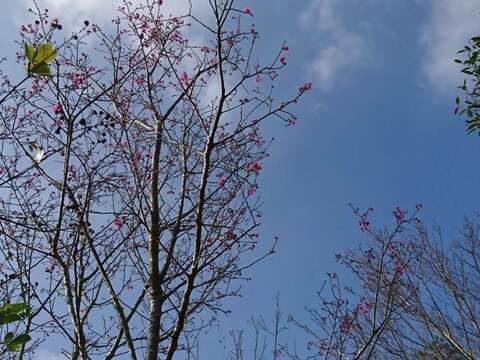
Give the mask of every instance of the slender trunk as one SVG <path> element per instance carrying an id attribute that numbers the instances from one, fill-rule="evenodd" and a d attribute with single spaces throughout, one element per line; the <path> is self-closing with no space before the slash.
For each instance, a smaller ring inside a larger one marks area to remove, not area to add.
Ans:
<path id="1" fill-rule="evenodd" d="M 149 294 L 150 298 L 149 323 L 148 331 L 146 360 L 157 360 L 160 337 L 161 300 L 161 287 L 159 283 L 159 248 L 160 234 L 159 203 L 158 201 L 159 191 L 158 183 L 159 179 L 159 161 L 161 152 L 162 140 L 162 124 L 157 119 L 156 130 L 156 139 L 155 146 L 153 151 L 151 173 L 152 178 L 151 187 L 151 230 L 149 256 L 149 265 L 150 277 L 149 282 L 150 290 Z"/>

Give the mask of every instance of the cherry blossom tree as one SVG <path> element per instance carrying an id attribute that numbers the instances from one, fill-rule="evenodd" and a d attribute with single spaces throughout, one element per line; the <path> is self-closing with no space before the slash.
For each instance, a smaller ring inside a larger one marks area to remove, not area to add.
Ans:
<path id="1" fill-rule="evenodd" d="M 478 215 L 466 219 L 455 238 L 445 240 L 439 227 L 428 230 L 418 218 L 422 205 L 418 205 L 411 214 L 397 206 L 393 211 L 394 224 L 388 228 L 375 228 L 369 223 L 373 208 L 363 212 L 353 208 L 360 230 L 366 235 L 361 245 L 356 249 L 337 256 L 337 260 L 346 266 L 355 279 L 352 286 L 344 286 L 336 273 L 330 273 L 327 281 L 319 294 L 319 307 L 308 310 L 312 322 L 301 322 L 292 317 L 289 321 L 305 331 L 310 339 L 308 346 L 313 359 L 475 359 L 479 357 L 480 342 L 479 281 L 480 269 L 478 260 L 480 245 L 480 224 Z"/>
<path id="2" fill-rule="evenodd" d="M 110 26 L 101 27 L 86 20 L 82 28 L 67 35 L 60 20 L 36 4 L 31 10 L 34 22 L 22 26 L 18 63 L 25 67 L 26 77 L 17 83 L 2 73 L 0 124 L 0 224 L 1 274 L 9 280 L 0 284 L 4 301 L 25 303 L 31 310 L 24 325 L 33 340 L 22 346 L 17 358 L 31 358 L 41 342 L 73 359 L 171 359 L 180 352 L 190 359 L 199 332 L 209 326 L 219 313 L 225 312 L 223 299 L 237 295 L 243 271 L 275 250 L 255 254 L 261 217 L 258 181 L 270 142 L 262 135 L 262 124 L 268 119 L 276 119 L 288 126 L 297 121 L 290 108 L 312 87 L 311 82 L 300 86 L 287 100 L 274 99 L 274 85 L 286 63 L 289 48 L 283 43 L 268 61 L 259 61 L 256 49 L 259 37 L 253 23 L 254 9 L 238 7 L 234 0 L 208 0 L 209 16 L 200 19 L 191 11 L 179 17 L 164 12 L 162 0 L 138 2 L 123 1 Z"/>

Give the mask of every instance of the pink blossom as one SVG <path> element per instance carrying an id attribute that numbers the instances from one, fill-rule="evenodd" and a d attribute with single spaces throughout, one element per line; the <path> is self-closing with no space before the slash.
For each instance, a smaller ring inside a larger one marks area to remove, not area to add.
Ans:
<path id="1" fill-rule="evenodd" d="M 135 152 L 133 159 L 134 162 L 136 163 L 140 161 L 141 159 L 141 154 L 139 152 Z"/>
<path id="2" fill-rule="evenodd" d="M 313 86 L 311 82 L 308 82 L 306 83 L 299 88 L 299 92 L 304 93 L 302 92 L 309 91 L 311 90 Z"/>
<path id="3" fill-rule="evenodd" d="M 282 51 L 287 52 L 289 51 L 289 47 L 287 46 L 283 46 L 282 49 Z"/>
<path id="4" fill-rule="evenodd" d="M 184 83 L 188 82 L 189 80 L 188 74 L 186 72 L 182 72 L 182 73 L 179 78 L 180 78 L 180 81 Z"/>
<path id="5" fill-rule="evenodd" d="M 402 274 L 403 276 L 403 271 L 404 269 L 402 264 L 399 260 L 395 259 L 394 258 L 393 265 L 393 269 L 395 273 L 401 276 Z"/>
<path id="6" fill-rule="evenodd" d="M 286 65 L 287 61 L 286 63 L 286 58 L 287 57 L 284 56 L 280 57 L 280 62 L 283 64 L 281 65 Z"/>
<path id="7" fill-rule="evenodd" d="M 69 75 L 70 79 L 72 83 L 72 87 L 73 89 L 77 89 L 85 82 L 86 78 L 82 74 L 78 73 L 74 73 Z"/>
<path id="8" fill-rule="evenodd" d="M 393 253 L 397 251 L 395 250 L 397 250 L 395 245 L 393 244 L 389 244 L 387 248 L 388 250 L 389 251 Z"/>
<path id="9" fill-rule="evenodd" d="M 142 156 L 139 152 L 135 152 L 133 156 L 132 163 L 132 167 L 135 172 L 137 170 L 137 166 L 140 161 L 142 157 Z"/>
<path id="10" fill-rule="evenodd" d="M 361 313 L 362 314 L 366 317 L 369 314 L 370 306 L 368 303 L 360 303 L 356 305 L 354 309 L 354 313 L 357 315 Z"/>
<path id="11" fill-rule="evenodd" d="M 262 168 L 260 164 L 256 161 L 247 165 L 247 170 L 256 173 L 257 175 Z"/>
<path id="12" fill-rule="evenodd" d="M 230 230 L 225 233 L 225 239 L 229 240 L 236 239 L 237 237 L 237 235 L 231 230 Z"/>
<path id="13" fill-rule="evenodd" d="M 139 77 L 134 80 L 135 85 L 138 86 L 142 86 L 144 84 L 145 80 L 143 76 Z"/>
<path id="14" fill-rule="evenodd" d="M 57 114 L 61 113 L 62 109 L 62 105 L 59 103 L 54 103 L 56 104 L 52 105 L 52 111 L 56 114 Z"/>
<path id="15" fill-rule="evenodd" d="M 398 206 L 394 209 L 393 214 L 398 224 L 404 220 L 405 218 L 405 213 Z"/>
<path id="16" fill-rule="evenodd" d="M 28 24 L 27 26 L 23 25 L 21 25 L 20 31 L 24 33 L 32 33 L 34 32 L 32 28 L 32 25 Z"/>
<path id="17" fill-rule="evenodd" d="M 361 216 L 361 217 L 358 222 L 359 229 L 363 232 L 367 231 L 370 224 L 370 222 L 368 221 L 366 216 Z"/>
<path id="18" fill-rule="evenodd" d="M 248 6 L 244 8 L 243 12 L 251 16 L 253 16 L 253 12 L 251 7 Z"/>
<path id="19" fill-rule="evenodd" d="M 277 72 L 272 70 L 272 71 L 269 72 L 270 77 L 273 81 L 276 80 L 277 76 L 278 78 L 278 74 Z"/>
<path id="20" fill-rule="evenodd" d="M 256 69 L 256 76 L 255 80 L 257 84 L 260 84 L 262 80 L 261 75 L 261 71 L 259 66 L 257 64 Z"/>
<path id="21" fill-rule="evenodd" d="M 345 315 L 342 319 L 340 326 L 340 331 L 344 334 L 349 333 L 353 324 L 353 322 L 351 316 L 347 315 Z"/>
<path id="22" fill-rule="evenodd" d="M 122 227 L 123 226 L 123 222 L 117 217 L 115 217 L 113 222 L 117 230 L 120 230 Z"/>
<path id="23" fill-rule="evenodd" d="M 226 178 L 223 176 L 221 176 L 218 181 L 218 186 L 223 188 L 225 186 Z"/>
<path id="24" fill-rule="evenodd" d="M 327 351 L 330 347 L 326 342 L 322 341 L 320 344 L 320 350 L 323 351 Z"/>

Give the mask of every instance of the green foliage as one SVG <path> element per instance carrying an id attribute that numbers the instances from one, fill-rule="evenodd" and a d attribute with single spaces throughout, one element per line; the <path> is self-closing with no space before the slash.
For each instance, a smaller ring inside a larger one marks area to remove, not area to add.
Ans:
<path id="1" fill-rule="evenodd" d="M 48 64 L 54 60 L 56 56 L 56 50 L 53 45 L 49 43 L 43 44 L 37 47 L 27 42 L 24 46 L 25 56 L 28 61 L 26 67 L 27 74 L 29 75 L 33 74 L 43 76 L 47 76 L 52 75 Z"/>
<path id="2" fill-rule="evenodd" d="M 30 310 L 28 306 L 22 303 L 16 304 L 10 304 L 8 303 L 3 305 L 0 309 L 0 325 L 7 325 L 19 321 L 24 320 L 28 315 Z M 6 351 L 16 351 L 24 344 L 31 340 L 31 338 L 27 333 L 16 335 L 12 332 L 8 332 L 4 337 L 2 343 L 4 346 Z"/>
<path id="3" fill-rule="evenodd" d="M 470 43 L 457 53 L 462 55 L 464 59 L 454 59 L 455 62 L 462 65 L 461 72 L 467 76 L 463 83 L 459 88 L 464 92 L 465 96 L 463 103 L 459 96 L 456 99 L 456 104 L 455 113 L 467 116 L 466 123 L 467 133 L 477 132 L 480 136 L 480 56 L 480 36 L 471 37 Z"/>
<path id="4" fill-rule="evenodd" d="M 7 324 L 24 319 L 28 312 L 28 308 L 25 304 L 21 303 L 17 304 L 11 304 L 7 303 L 0 308 L 0 325 L 4 325 Z"/>

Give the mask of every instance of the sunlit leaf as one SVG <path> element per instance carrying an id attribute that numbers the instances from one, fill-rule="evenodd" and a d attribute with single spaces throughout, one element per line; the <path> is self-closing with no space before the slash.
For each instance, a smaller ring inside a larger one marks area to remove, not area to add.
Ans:
<path id="1" fill-rule="evenodd" d="M 30 44 L 31 43 L 27 43 L 24 45 L 25 51 L 25 55 L 28 60 L 31 61 L 34 59 L 35 53 L 35 49 L 34 45 Z"/>
<path id="2" fill-rule="evenodd" d="M 18 313 L 26 311 L 28 308 L 28 306 L 26 304 L 22 303 L 19 303 L 15 304 L 6 304 L 2 307 L 7 311 L 14 312 L 14 313 Z"/>
<path id="3" fill-rule="evenodd" d="M 54 59 L 56 55 L 56 51 L 52 44 L 48 43 L 41 45 L 37 48 L 33 59 L 33 63 L 36 64 L 45 63 L 49 63 L 54 60 Z"/>
<path id="4" fill-rule="evenodd" d="M 43 159 L 45 152 L 43 148 L 39 149 L 36 153 L 35 158 L 35 162 L 37 163 L 41 162 L 42 158 Z"/>
<path id="5" fill-rule="evenodd" d="M 43 159 L 45 152 L 45 151 L 42 146 L 39 145 L 35 142 L 30 142 L 29 144 L 29 148 L 31 152 L 34 152 L 34 161 L 37 163 L 41 162 L 42 158 Z"/>

